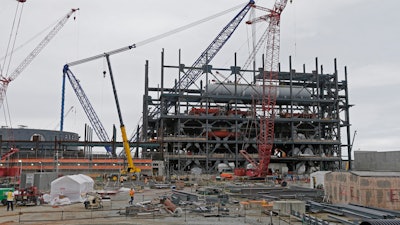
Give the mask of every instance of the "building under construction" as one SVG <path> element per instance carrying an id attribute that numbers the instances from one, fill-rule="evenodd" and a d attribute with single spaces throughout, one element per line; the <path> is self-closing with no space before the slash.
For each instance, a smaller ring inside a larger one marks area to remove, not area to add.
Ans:
<path id="1" fill-rule="evenodd" d="M 157 87 L 149 87 L 148 76 L 146 71 L 145 90 L 143 105 L 143 119 L 142 140 L 152 140 L 160 143 L 160 147 L 153 157 L 165 161 L 168 173 L 178 175 L 201 169 L 202 173 L 214 173 L 222 168 L 249 168 L 252 159 L 256 162 L 260 160 L 257 146 L 260 124 L 258 114 L 260 110 L 260 98 L 262 91 L 262 74 L 265 69 L 243 70 L 236 65 L 226 68 L 218 68 L 208 65 L 198 68 L 187 67 L 183 64 L 172 66 L 162 63 L 161 85 Z M 323 67 L 318 64 L 318 59 L 312 72 L 306 72 L 305 64 L 300 72 L 293 67 L 290 58 L 288 72 L 279 71 L 277 80 L 269 84 L 276 93 L 276 103 L 274 107 L 274 140 L 269 167 L 272 172 L 277 169 L 285 173 L 301 174 L 321 170 L 335 170 L 341 166 L 341 155 L 342 147 L 349 146 L 349 110 L 346 68 L 343 80 L 339 80 L 336 59 L 334 63 L 334 73 L 330 74 L 323 73 Z M 189 70 L 200 70 L 198 87 L 185 89 L 178 88 L 183 76 Z M 171 73 L 177 77 L 174 88 L 164 88 L 164 73 L 171 77 Z M 347 138 L 346 145 L 342 143 L 342 137 Z M 243 149 L 247 153 L 247 157 L 240 153 Z"/>
<path id="2" fill-rule="evenodd" d="M 347 146 L 348 156 L 351 155 L 348 91 L 346 69 L 343 81 L 339 81 L 336 60 L 333 74 L 325 74 L 317 59 L 312 72 L 306 72 L 305 66 L 297 72 L 289 59 L 288 72 L 281 71 L 279 63 L 280 19 L 281 14 L 287 4 L 286 0 L 276 1 L 272 9 L 266 10 L 250 0 L 242 9 L 220 32 L 192 66 L 186 66 L 182 63 L 180 53 L 178 65 L 166 65 L 163 52 L 162 57 L 160 86 L 149 87 L 148 63 L 146 63 L 145 82 L 145 91 L 143 99 L 143 117 L 142 124 L 136 135 L 128 142 L 120 110 L 111 68 L 110 55 L 137 48 L 135 44 L 66 64 L 63 68 L 63 80 L 60 131 L 63 132 L 65 81 L 68 78 L 100 142 L 95 144 L 89 134 L 81 144 L 78 140 L 68 141 L 60 140 L 47 146 L 55 147 L 46 157 L 54 157 L 54 163 L 49 161 L 47 165 L 43 165 L 44 159 L 33 161 L 9 159 L 18 149 L 7 150 L 2 160 L 9 165 L 18 162 L 21 170 L 56 170 L 63 169 L 67 172 L 76 172 L 77 170 L 104 171 L 125 166 L 125 160 L 119 160 L 115 150 L 117 146 L 116 140 L 110 139 L 79 82 L 69 67 L 102 58 L 106 59 L 120 122 L 124 151 L 130 168 L 134 167 L 130 155 L 132 147 L 136 147 L 136 155 L 142 150 L 141 160 L 142 170 L 147 169 L 149 175 L 164 175 L 164 164 L 166 175 L 194 172 L 212 173 L 237 169 L 238 175 L 242 175 L 249 171 L 256 171 L 255 175 L 260 178 L 274 172 L 299 174 L 322 170 L 334 170 L 341 167 L 341 157 L 342 147 Z M 267 27 L 244 65 L 238 65 L 236 54 L 231 66 L 219 69 L 211 64 L 212 60 L 222 48 L 251 9 L 261 9 L 268 14 L 245 22 L 251 24 L 261 21 L 266 21 Z M 91 148 L 95 146 L 104 146 L 110 154 L 110 159 L 94 162 Z M 27 149 L 35 149 L 35 157 L 42 156 L 39 149 L 41 138 L 35 134 L 35 147 L 22 146 L 19 156 L 32 154 Z M 262 45 L 266 45 L 266 54 L 262 56 L 263 65 L 259 69 L 256 65 L 256 52 Z M 60 151 L 67 157 L 85 158 L 81 163 L 71 160 L 60 163 Z M 174 85 L 164 81 L 166 75 L 176 78 Z M 77 146 L 84 145 L 84 151 L 79 152 Z M 342 144 L 342 137 L 346 137 L 346 144 Z M 146 159 L 157 161 L 156 165 L 151 161 L 142 161 Z M 346 136 L 342 135 L 342 131 L 346 131 Z M 252 69 L 247 68 L 252 63 Z M 160 169 L 154 170 L 155 165 Z"/>

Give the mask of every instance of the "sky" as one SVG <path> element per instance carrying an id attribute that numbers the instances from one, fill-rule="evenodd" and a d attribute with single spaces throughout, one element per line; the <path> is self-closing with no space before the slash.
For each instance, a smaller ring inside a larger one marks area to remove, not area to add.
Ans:
<path id="1" fill-rule="evenodd" d="M 112 1 L 100 0 L 56 0 L 27 0 L 24 4 L 16 45 L 9 71 L 13 71 L 44 37 L 61 17 L 65 16 L 72 8 L 80 8 L 25 70 L 9 84 L 0 122 L 1 126 L 16 127 L 24 126 L 37 129 L 59 129 L 61 109 L 62 69 L 65 64 L 140 42 L 246 3 L 242 0 L 211 0 L 193 1 L 175 0 L 165 1 L 155 0 L 143 1 L 121 0 Z M 281 39 L 280 57 L 282 70 L 288 71 L 288 57 L 292 57 L 294 68 L 300 71 L 305 63 L 307 72 L 314 70 L 316 57 L 326 73 L 333 73 L 334 58 L 338 61 L 339 80 L 344 80 L 344 66 L 348 67 L 349 103 L 355 105 L 350 109 L 351 138 L 356 130 L 353 151 L 387 151 L 400 150 L 400 125 L 398 93 L 400 64 L 400 25 L 398 27 L 400 2 L 395 0 L 305 0 L 293 0 L 285 9 L 281 18 Z M 237 9 L 222 16 L 178 33 L 125 52 L 110 56 L 123 119 L 128 135 L 133 134 L 140 122 L 144 89 L 144 64 L 149 60 L 150 86 L 157 86 L 160 82 L 161 50 L 165 50 L 166 64 L 177 65 L 179 48 L 182 52 L 182 64 L 191 65 L 222 29 L 240 10 Z M 105 59 L 92 61 L 69 68 L 79 80 L 107 132 L 111 136 L 113 124 L 120 126 L 109 75 L 104 76 L 103 71 L 107 69 Z M 218 68 L 234 66 L 233 55 L 237 51 L 240 63 L 247 59 L 251 29 L 243 22 L 211 64 Z M 64 119 L 64 130 L 79 133 L 83 138 L 84 124 L 89 122 L 70 85 L 66 84 L 65 112 L 72 108 Z M 16 0 L 2 0 L 0 7 L 0 62 L 2 67 L 17 4 Z M 255 4 L 269 8 L 274 4 L 272 0 L 258 0 Z M 165 74 L 168 83 L 177 78 L 176 73 Z"/>

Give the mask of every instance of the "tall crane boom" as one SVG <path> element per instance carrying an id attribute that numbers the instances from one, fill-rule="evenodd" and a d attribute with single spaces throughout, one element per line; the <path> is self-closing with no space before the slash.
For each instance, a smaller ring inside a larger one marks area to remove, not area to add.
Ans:
<path id="1" fill-rule="evenodd" d="M 111 84 L 112 82 L 113 93 L 116 105 L 118 115 L 120 123 L 120 127 L 122 136 L 124 150 L 127 158 L 128 166 L 125 172 L 130 173 L 135 173 L 137 176 L 141 171 L 142 170 L 134 165 L 130 150 L 129 142 L 127 137 L 126 130 L 125 126 L 123 122 L 122 115 L 117 94 L 116 86 L 114 80 L 110 62 L 109 55 L 106 55 L 106 58 L 110 76 Z"/>
<path id="2" fill-rule="evenodd" d="M 110 142 L 110 139 L 104 127 L 96 113 L 88 98 L 79 82 L 72 72 L 69 70 L 68 65 L 65 65 L 63 71 L 63 88 L 62 92 L 65 93 L 65 78 L 67 77 L 76 95 L 86 114 L 94 130 L 100 141 L 106 142 Z M 63 120 L 64 116 L 62 114 L 62 121 L 60 121 L 60 131 L 63 131 Z M 108 145 L 106 148 L 107 152 L 111 153 L 111 149 Z M 62 98 L 63 103 L 65 98 Z M 61 105 L 64 106 L 64 103 Z"/>
<path id="3" fill-rule="evenodd" d="M 201 67 L 205 65 L 211 61 L 231 36 L 252 6 L 254 5 L 254 1 L 250 0 L 248 4 L 225 26 L 211 43 L 202 53 L 198 59 L 194 62 L 191 68 Z M 190 87 L 198 78 L 203 71 L 196 69 L 189 69 L 184 75 L 180 81 L 173 89 L 178 88 L 186 89 Z"/>
<path id="4" fill-rule="evenodd" d="M 257 173 L 258 177 L 266 177 L 273 147 L 274 137 L 275 108 L 276 102 L 277 86 L 276 81 L 278 80 L 280 44 L 280 16 L 287 3 L 287 0 L 277 0 L 274 5 L 274 7 L 268 14 L 269 19 L 266 54 L 264 62 L 264 69 L 262 83 L 263 91 L 261 99 L 262 103 L 262 114 L 260 117 L 260 129 L 258 146 L 259 162 Z"/>
<path id="5" fill-rule="evenodd" d="M 38 45 L 20 64 L 9 76 L 4 76 L 2 75 L 0 80 L 1 84 L 0 89 L 0 107 L 3 103 L 3 101 L 5 97 L 8 85 L 11 81 L 15 80 L 18 76 L 33 60 L 44 48 L 58 32 L 65 24 L 67 21 L 75 11 L 79 10 L 79 8 L 75 9 L 71 9 L 56 25 L 45 37 Z"/>
<path id="6" fill-rule="evenodd" d="M 232 35 L 240 23 L 251 8 L 254 4 L 254 0 L 250 0 L 238 14 L 224 27 L 211 43 L 202 53 L 199 58 L 195 61 L 189 70 L 185 72 L 185 73 L 173 89 L 187 89 L 192 86 L 202 73 L 204 71 L 194 68 L 198 68 L 208 64 L 216 55 L 222 48 Z M 156 116 L 160 111 L 160 107 L 155 107 L 150 113 L 150 117 Z M 168 111 L 172 105 L 167 105 Z"/>
<path id="7" fill-rule="evenodd" d="M 278 82 L 280 41 L 280 17 L 282 12 L 286 6 L 288 0 L 276 0 L 273 9 L 268 9 L 254 5 L 253 7 L 269 12 L 267 14 L 246 23 L 250 24 L 262 21 L 267 21 L 268 25 L 267 29 L 262 36 L 260 40 L 261 41 L 266 39 L 266 54 L 263 65 L 263 73 L 261 78 L 262 92 L 257 96 L 259 101 L 261 101 L 261 109 L 256 109 L 259 115 L 259 125 L 260 129 L 258 137 L 257 144 L 259 162 L 257 164 L 244 149 L 239 151 L 247 161 L 252 165 L 252 169 L 246 172 L 249 176 L 258 177 L 263 177 L 267 176 L 274 140 L 275 108 Z M 261 43 L 259 42 L 249 59 L 251 60 Z M 249 60 L 245 64 L 247 67 Z"/>

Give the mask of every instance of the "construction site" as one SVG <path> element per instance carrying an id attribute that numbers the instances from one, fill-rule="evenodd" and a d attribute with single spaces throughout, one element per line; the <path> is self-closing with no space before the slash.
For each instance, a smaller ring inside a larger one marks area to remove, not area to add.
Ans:
<path id="1" fill-rule="evenodd" d="M 193 64 L 186 64 L 182 58 L 185 50 L 179 50 L 177 63 L 172 65 L 162 49 L 159 80 L 156 86 L 150 84 L 149 66 L 155 68 L 151 61 L 145 61 L 141 123 L 132 136 L 128 137 L 121 111 L 110 56 L 136 48 L 135 44 L 65 64 L 63 70 L 60 130 L 0 127 L 0 180 L 0 198 L 6 206 L 5 192 L 11 190 L 15 193 L 14 212 L 0 212 L 0 224 L 272 224 L 385 224 L 400 224 L 399 182 L 400 170 L 395 161 L 388 163 L 387 167 L 366 165 L 365 157 L 388 158 L 396 159 L 398 153 L 376 153 L 372 156 L 359 151 L 354 158 L 352 148 L 355 135 L 351 130 L 349 93 L 347 68 L 340 69 L 335 58 L 329 66 L 335 72 L 327 74 L 316 56 L 313 65 L 305 65 L 301 68 L 293 68 L 292 58 L 280 59 L 280 22 L 283 11 L 290 3 L 286 0 L 277 0 L 270 10 L 251 0 L 231 19 Z M 114 128 L 110 139 L 72 67 L 101 58 L 106 62 L 105 74 L 110 77 L 121 130 Z M 252 25 L 260 22 L 268 24 L 244 64 L 238 64 L 237 54 L 233 52 L 231 66 L 214 65 L 212 61 L 241 23 Z M 64 130 L 64 118 L 72 110 L 65 111 L 65 89 L 69 82 L 91 124 L 85 124 L 83 141 L 78 133 Z M 21 72 L 79 9 L 72 9 L 50 32 L 21 65 L 9 76 L 3 75 L 1 95 L 3 101 L 8 83 L 16 78 Z M 252 10 L 262 10 L 264 15 L 246 21 L 245 16 Z M 136 191 L 133 205 L 128 202 L 130 188 Z M 93 152 L 93 148 L 102 148 L 104 153 Z M 123 139 L 117 141 L 117 131 Z M 170 77 L 174 78 L 172 87 Z M 19 0 L 18 5 L 26 1 Z"/>

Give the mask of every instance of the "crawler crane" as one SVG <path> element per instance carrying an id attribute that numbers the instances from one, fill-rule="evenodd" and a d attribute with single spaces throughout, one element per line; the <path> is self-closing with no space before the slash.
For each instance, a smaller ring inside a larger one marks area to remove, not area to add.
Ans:
<path id="1" fill-rule="evenodd" d="M 114 54 L 118 52 L 114 52 L 106 53 L 90 58 L 68 64 L 63 67 L 64 79 L 66 74 L 68 77 L 72 76 L 76 79 L 72 72 L 68 69 L 70 65 L 75 65 L 93 60 L 102 57 L 106 58 L 112 85 L 114 97 L 117 109 L 120 125 L 121 133 L 123 141 L 123 146 L 126 156 L 128 165 L 127 168 L 121 171 L 121 174 L 125 175 L 129 174 L 133 174 L 137 177 L 141 171 L 140 168 L 136 167 L 133 162 L 130 149 L 129 142 L 127 137 L 125 125 L 124 125 L 121 112 L 118 98 L 114 80 L 110 60 L 110 54 Z M 75 90 L 81 91 L 87 104 L 82 104 L 85 110 L 85 111 L 92 112 L 92 114 L 88 114 L 90 118 L 94 117 L 102 129 L 102 131 L 105 131 L 99 120 L 86 96 L 84 93 L 82 87 Z M 127 46 L 123 51 L 133 48 L 133 46 Z M 64 92 L 64 87 L 62 91 Z M 63 79 L 63 83 L 65 82 Z M 79 84 L 79 82 L 76 83 Z"/>
<path id="2" fill-rule="evenodd" d="M 259 21 L 266 20 L 268 23 L 267 33 L 266 54 L 264 62 L 264 70 L 262 80 L 262 93 L 258 96 L 261 101 L 261 108 L 259 117 L 260 125 L 260 130 L 258 138 L 258 154 L 259 160 L 258 165 L 244 149 L 239 152 L 249 161 L 249 163 L 254 167 L 247 172 L 248 176 L 263 178 L 267 175 L 273 146 L 274 138 L 275 107 L 277 90 L 278 70 L 280 43 L 280 17 L 282 12 L 286 6 L 288 0 L 277 0 L 274 5 L 273 9 L 268 10 L 268 14 L 257 19 L 254 21 Z"/>
<path id="3" fill-rule="evenodd" d="M 106 133 L 102 126 L 89 101 L 86 97 L 78 82 L 69 68 L 69 67 L 106 57 L 111 77 L 112 75 L 111 67 L 109 61 L 109 56 L 120 53 L 137 48 L 137 47 L 162 38 L 188 28 L 199 23 L 198 21 L 158 36 L 153 37 L 141 42 L 90 57 L 65 64 L 63 69 L 64 77 L 63 81 L 62 94 L 60 129 L 63 130 L 64 107 L 65 85 L 65 77 L 67 77 L 76 84 L 74 89 L 77 94 L 86 113 L 95 129 L 97 136 L 98 135 L 100 139 L 107 139 Z M 199 66 L 204 65 L 214 57 L 230 37 L 251 7 L 254 3 L 254 1 L 250 0 L 238 14 L 230 21 L 202 54 L 193 66 Z M 128 141 L 126 137 L 126 132 L 120 112 L 118 100 L 115 90 L 113 86 L 119 116 L 120 118 L 121 129 L 125 152 L 128 162 L 128 167 L 127 172 L 137 172 L 141 170 L 133 165 L 132 159 Z M 201 72 L 192 70 L 185 73 L 185 76 L 179 85 L 181 87 L 187 87 L 193 84 Z M 159 113 L 159 108 L 155 108 L 151 115 L 155 115 Z M 203 22 L 208 19 L 200 21 Z M 98 129 L 99 133 L 97 135 L 97 131 Z"/>
<path id="4" fill-rule="evenodd" d="M 22 72 L 33 60 L 45 47 L 58 32 L 65 24 L 70 17 L 74 13 L 80 9 L 71 9 L 56 25 L 45 37 L 38 45 L 20 64 L 12 73 L 8 76 L 1 74 L 0 83 L 0 108 L 3 104 L 3 103 L 9 83 L 17 78 Z M 21 0 L 20 0 L 20 2 L 25 2 Z"/>

